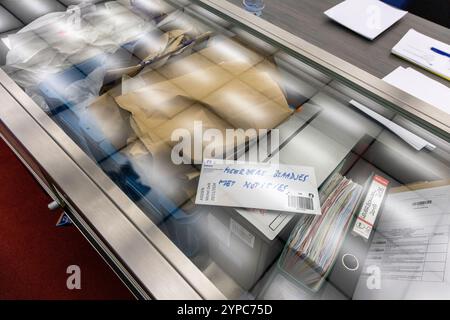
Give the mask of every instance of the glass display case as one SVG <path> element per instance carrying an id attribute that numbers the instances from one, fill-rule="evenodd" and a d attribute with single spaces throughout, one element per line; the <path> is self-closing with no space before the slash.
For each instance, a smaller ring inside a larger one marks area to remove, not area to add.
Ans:
<path id="1" fill-rule="evenodd" d="M 450 298 L 448 263 L 450 223 L 450 115 L 395 88 L 344 61 L 224 1 L 216 0 L 120 0 L 116 1 L 87 1 L 44 15 L 4 37 L 8 48 L 0 76 L 2 135 L 90 241 L 139 298 L 178 299 L 305 299 Z M 321 205 L 321 216 L 251 209 L 198 205 L 194 203 L 204 155 L 210 157 L 307 166 L 315 169 Z M 233 140 L 213 141 L 204 134 L 210 129 L 224 137 L 232 130 Z M 180 149 L 180 130 L 192 138 L 192 147 Z M 270 142 L 277 136 L 276 149 Z"/>

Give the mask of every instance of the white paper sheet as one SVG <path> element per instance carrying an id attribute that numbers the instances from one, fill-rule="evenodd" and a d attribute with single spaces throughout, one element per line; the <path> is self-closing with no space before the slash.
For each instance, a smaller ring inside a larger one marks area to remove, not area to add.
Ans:
<path id="1" fill-rule="evenodd" d="M 379 35 L 403 17 L 408 12 L 406 11 L 400 10 L 377 0 L 347 0 L 324 12 L 328 17 L 361 35 L 371 40 L 375 39 Z"/>
<path id="2" fill-rule="evenodd" d="M 418 32 L 411 28 L 405 35 L 392 49 L 392 53 L 399 56 L 420 66 L 450 81 L 450 55 L 450 45 L 434 39 Z M 431 49 L 435 47 L 434 51 Z"/>
<path id="3" fill-rule="evenodd" d="M 450 185 L 438 187 L 395 193 L 389 195 L 366 260 L 363 273 L 355 290 L 354 299 L 450 299 L 450 253 L 449 249 L 450 231 Z M 376 273 L 367 274 L 368 270 L 379 268 L 379 286 L 371 285 Z"/>
<path id="4" fill-rule="evenodd" d="M 434 80 L 411 68 L 399 67 L 382 79 L 385 80 L 384 81 L 440 109 L 450 114 L 450 88 Z"/>

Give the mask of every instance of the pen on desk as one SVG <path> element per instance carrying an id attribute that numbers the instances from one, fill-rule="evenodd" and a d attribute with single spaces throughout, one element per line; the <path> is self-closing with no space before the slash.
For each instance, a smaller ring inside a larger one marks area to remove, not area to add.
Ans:
<path id="1" fill-rule="evenodd" d="M 436 53 L 447 57 L 450 58 L 450 53 L 448 53 L 439 49 L 435 48 L 436 47 L 431 47 L 431 51 L 432 51 Z"/>

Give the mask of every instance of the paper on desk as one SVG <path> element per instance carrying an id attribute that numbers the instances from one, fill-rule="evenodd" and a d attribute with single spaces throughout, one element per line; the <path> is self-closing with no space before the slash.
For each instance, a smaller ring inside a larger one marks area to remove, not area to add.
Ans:
<path id="1" fill-rule="evenodd" d="M 396 87 L 440 109 L 449 114 L 450 114 L 450 88 L 434 80 L 411 68 L 399 67 L 385 77 L 384 76 L 383 80 Z"/>
<path id="2" fill-rule="evenodd" d="M 450 54 L 450 45 L 434 39 L 418 32 L 411 28 L 405 35 L 392 49 L 392 53 L 416 64 L 450 81 L 450 57 L 447 55 Z M 432 51 L 432 48 L 442 51 L 442 54 Z"/>
<path id="3" fill-rule="evenodd" d="M 371 40 L 375 39 L 379 35 L 403 17 L 408 12 L 406 11 L 400 10 L 377 0 L 347 0 L 324 12 L 328 17 L 361 35 Z"/>
<path id="4" fill-rule="evenodd" d="M 406 129 L 386 118 L 373 111 L 355 100 L 351 100 L 350 103 L 361 111 L 380 123 L 398 136 L 414 148 L 419 151 L 425 148 L 429 149 L 430 151 L 435 150 L 436 146 L 430 143 Z"/>
<path id="5" fill-rule="evenodd" d="M 196 204 L 237 207 L 285 211 L 289 212 L 321 215 L 320 203 L 314 169 L 310 167 L 297 166 L 267 163 L 257 163 L 216 159 L 205 159 L 202 167 L 196 200 Z"/>
<path id="6" fill-rule="evenodd" d="M 442 185 L 391 193 L 388 197 L 366 260 L 362 275 L 358 283 L 353 299 L 450 299 L 450 253 L 449 249 L 450 231 L 450 185 Z M 370 279 L 368 272 L 372 272 L 379 267 L 379 272 Z M 379 277 L 378 287 L 373 287 L 374 276 Z"/>

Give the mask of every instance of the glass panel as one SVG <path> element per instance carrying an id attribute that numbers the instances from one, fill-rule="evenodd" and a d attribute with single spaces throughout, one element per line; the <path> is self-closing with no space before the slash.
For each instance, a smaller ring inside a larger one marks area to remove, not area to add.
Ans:
<path id="1" fill-rule="evenodd" d="M 255 299 L 285 298 L 298 299 L 395 297 L 449 297 L 445 262 L 448 256 L 450 160 L 450 144 L 350 88 L 299 61 L 286 53 L 191 2 L 139 1 L 111 1 L 98 4 L 69 7 L 67 11 L 45 15 L 7 38 L 10 49 L 3 68 L 36 102 L 99 166 L 227 297 Z M 211 151 L 212 157 L 310 166 L 315 169 L 322 207 L 321 216 L 195 205 L 195 198 L 204 152 Z M 390 185 L 375 223 L 359 215 L 376 203 L 372 185 L 381 189 L 387 180 Z M 233 130 L 233 140 L 207 140 L 204 135 L 214 133 L 226 138 L 227 130 Z M 373 112 L 385 119 L 373 119 Z M 273 137 L 279 148 L 272 149 Z M 180 143 L 191 143 L 180 149 Z"/>

